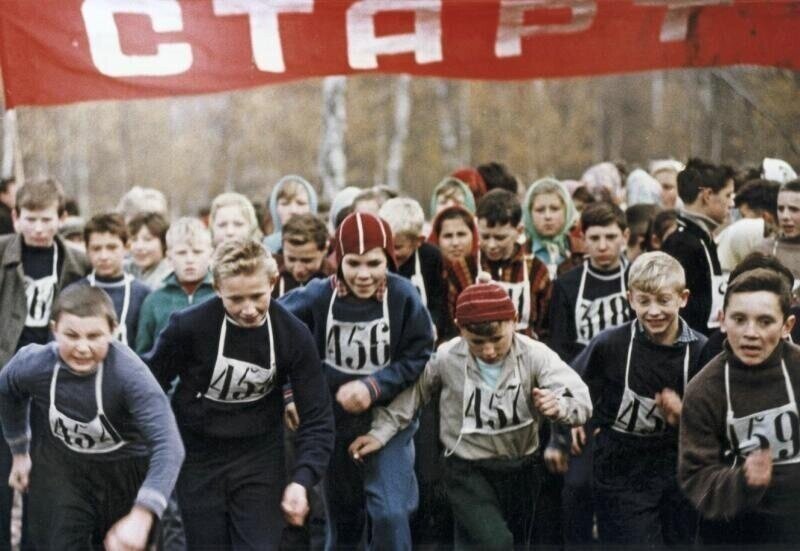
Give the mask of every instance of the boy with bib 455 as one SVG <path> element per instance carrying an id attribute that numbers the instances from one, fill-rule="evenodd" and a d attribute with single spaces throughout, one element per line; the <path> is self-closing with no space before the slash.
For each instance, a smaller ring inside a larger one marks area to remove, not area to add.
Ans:
<path id="1" fill-rule="evenodd" d="M 593 490 L 600 540 L 604 544 L 664 545 L 689 543 L 694 535 L 695 524 L 692 509 L 679 490 L 675 475 L 677 463 L 677 427 L 681 409 L 681 397 L 688 381 L 699 370 L 698 359 L 707 339 L 689 326 L 678 314 L 689 298 L 683 270 L 677 260 L 664 253 L 650 252 L 639 256 L 630 267 L 627 298 L 637 317 L 629 323 L 601 332 L 571 364 L 589 386 L 595 408 L 591 426 L 595 433 L 593 468 Z M 586 440 L 581 427 L 573 430 L 573 450 Z"/>
<path id="2" fill-rule="evenodd" d="M 540 424 L 543 418 L 570 425 L 583 424 L 592 412 L 588 390 L 577 374 L 546 346 L 515 331 L 516 310 L 506 291 L 495 283 L 474 284 L 462 292 L 457 302 L 456 319 L 462 335 L 441 346 L 415 385 L 402 393 L 387 407 L 378 410 L 369 433 L 355 440 L 348 450 L 356 460 L 381 448 L 397 433 L 413 422 L 416 411 L 435 394 L 440 393 L 440 439 L 445 449 L 445 485 L 454 516 L 456 545 L 503 549 L 531 543 L 533 516 L 540 485 L 541 466 L 538 454 Z"/>
<path id="3" fill-rule="evenodd" d="M 737 276 L 728 287 L 724 301 L 722 326 L 727 336 L 723 351 L 708 363 L 688 387 L 681 416 L 679 481 L 686 494 L 706 520 L 701 531 L 705 544 L 797 544 L 800 540 L 800 428 L 797 397 L 800 392 L 800 347 L 785 341 L 796 320 L 790 313 L 791 292 L 789 283 L 783 275 L 764 269 L 754 269 Z"/>

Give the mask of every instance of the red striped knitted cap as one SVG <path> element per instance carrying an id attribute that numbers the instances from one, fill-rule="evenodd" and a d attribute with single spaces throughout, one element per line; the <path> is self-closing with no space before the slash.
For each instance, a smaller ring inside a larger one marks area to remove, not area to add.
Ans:
<path id="1" fill-rule="evenodd" d="M 494 283 L 480 283 L 471 285 L 461 292 L 457 300 L 455 317 L 459 325 L 484 322 L 514 320 L 516 316 L 516 310 L 507 292 L 501 287 Z"/>
<path id="2" fill-rule="evenodd" d="M 357 212 L 349 215 L 345 218 L 337 229 L 335 236 L 336 264 L 341 265 L 343 257 L 347 254 L 363 254 L 377 247 L 383 249 L 386 254 L 390 269 L 396 269 L 396 261 L 394 255 L 393 235 L 387 222 L 375 215 L 369 213 Z"/>

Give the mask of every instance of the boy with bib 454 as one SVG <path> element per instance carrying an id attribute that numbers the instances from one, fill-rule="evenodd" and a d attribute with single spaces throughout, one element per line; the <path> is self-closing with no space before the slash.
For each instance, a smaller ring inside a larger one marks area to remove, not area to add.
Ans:
<path id="1" fill-rule="evenodd" d="M 379 450 L 397 433 L 413 422 L 416 410 L 436 393 L 440 393 L 440 439 L 445 449 L 445 482 L 456 525 L 456 545 L 503 549 L 531 543 L 533 516 L 540 484 L 541 466 L 538 457 L 540 422 L 545 418 L 568 425 L 580 425 L 592 414 L 588 390 L 577 374 L 546 346 L 515 331 L 516 310 L 506 291 L 496 283 L 474 284 L 462 292 L 457 302 L 456 319 L 462 335 L 441 346 L 415 385 L 402 393 L 386 408 L 378 410 L 370 432 L 354 441 L 349 450 L 355 460 Z"/>
<path id="2" fill-rule="evenodd" d="M 698 360 L 706 340 L 704 336 L 691 328 L 678 314 L 689 298 L 683 270 L 677 260 L 664 253 L 651 252 L 638 256 L 630 268 L 627 298 L 637 317 L 629 323 L 601 332 L 571 364 L 589 386 L 595 408 L 591 426 L 595 433 L 593 468 L 593 490 L 600 540 L 604 544 L 664 545 L 689 543 L 694 535 L 694 516 L 690 505 L 680 493 L 675 475 L 677 460 L 677 428 L 681 407 L 681 398 L 687 383 L 699 369 Z M 586 440 L 581 427 L 573 430 L 573 449 Z"/>
<path id="3" fill-rule="evenodd" d="M 728 336 L 723 351 L 708 363 L 688 387 L 681 416 L 679 480 L 686 494 L 706 520 L 701 531 L 705 544 L 799 544 L 800 536 L 800 429 L 797 396 L 800 392 L 800 347 L 785 341 L 796 320 L 790 313 L 791 286 L 783 275 L 764 269 L 754 269 L 740 275 L 728 286 L 723 307 L 722 327 Z"/>

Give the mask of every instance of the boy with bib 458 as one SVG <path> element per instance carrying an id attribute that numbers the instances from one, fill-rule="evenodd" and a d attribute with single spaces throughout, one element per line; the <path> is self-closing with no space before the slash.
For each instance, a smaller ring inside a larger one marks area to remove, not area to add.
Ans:
<path id="1" fill-rule="evenodd" d="M 515 331 L 516 310 L 506 291 L 495 283 L 474 284 L 462 292 L 457 302 L 456 317 L 461 335 L 441 346 L 415 385 L 401 394 L 386 408 L 378 410 L 370 432 L 354 441 L 349 450 L 355 460 L 379 450 L 397 433 L 413 422 L 416 410 L 436 393 L 440 393 L 440 439 L 445 449 L 445 484 L 455 520 L 457 546 L 506 549 L 531 543 L 533 516 L 540 484 L 541 466 L 538 458 L 539 426 L 543 418 L 570 425 L 583 424 L 592 412 L 588 390 L 577 374 L 546 346 Z"/>

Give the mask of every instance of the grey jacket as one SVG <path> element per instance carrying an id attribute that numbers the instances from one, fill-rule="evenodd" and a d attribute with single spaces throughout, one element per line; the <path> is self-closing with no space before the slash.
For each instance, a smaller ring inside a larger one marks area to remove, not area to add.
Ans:
<path id="1" fill-rule="evenodd" d="M 24 327 L 27 309 L 22 261 L 22 236 L 18 234 L 0 236 L 0 309 L 3 314 L 3 323 L 0 329 L 0 366 L 4 366 L 14 354 Z M 68 246 L 60 236 L 56 236 L 55 241 L 63 261 L 56 292 L 85 276 L 89 270 L 89 264 L 83 254 Z"/>
<path id="2" fill-rule="evenodd" d="M 557 395 L 560 403 L 561 415 L 557 422 L 574 426 L 583 425 L 591 415 L 592 406 L 588 388 L 577 373 L 545 345 L 526 336 L 516 333 L 509 353 L 503 362 L 496 389 L 482 398 L 488 402 L 498 392 L 519 391 L 514 408 L 515 415 L 507 408 L 503 415 L 507 421 L 516 416 L 533 420 L 527 424 L 521 423 L 518 427 L 493 434 L 470 433 L 462 434 L 465 421 L 465 412 L 474 412 L 475 400 L 464 395 L 466 377 L 473 381 L 480 380 L 481 376 L 474 357 L 469 352 L 467 344 L 460 336 L 443 344 L 431 358 L 417 382 L 397 396 L 388 406 L 374 409 L 372 427 L 369 434 L 385 445 L 396 433 L 411 423 L 418 408 L 440 391 L 440 440 L 446 449 L 465 460 L 496 459 L 514 459 L 532 454 L 539 446 L 538 428 L 542 419 L 533 404 L 532 392 L 534 388 L 549 389 Z M 493 421 L 497 427 L 499 418 L 490 419 L 491 415 L 484 419 L 484 427 Z"/>

